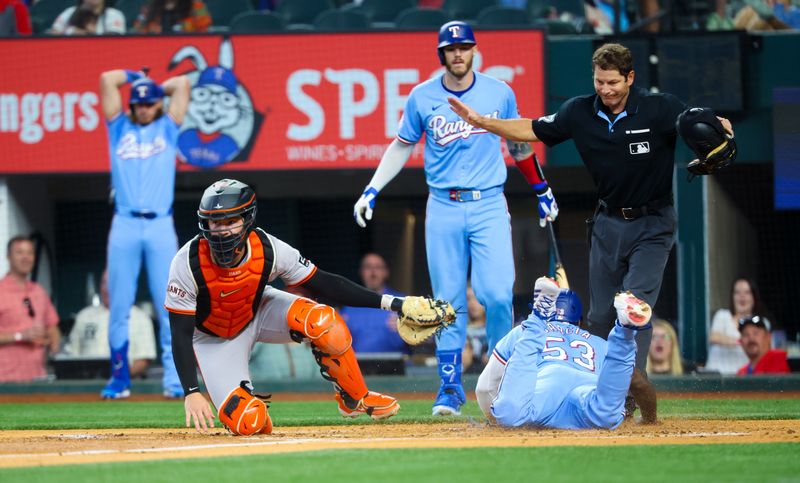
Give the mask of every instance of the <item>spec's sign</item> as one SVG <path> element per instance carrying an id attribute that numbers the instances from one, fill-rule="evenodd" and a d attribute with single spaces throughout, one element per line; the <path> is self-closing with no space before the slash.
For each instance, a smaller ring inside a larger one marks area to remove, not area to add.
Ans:
<path id="1" fill-rule="evenodd" d="M 98 89 L 99 74 L 107 69 L 150 67 L 150 76 L 160 82 L 173 75 L 186 74 L 192 82 L 191 102 L 178 139 L 178 160 L 182 169 L 213 169 L 221 166 L 236 170 L 372 168 L 376 166 L 386 146 L 394 138 L 408 94 L 415 85 L 442 72 L 435 50 L 436 39 L 433 33 L 395 32 L 387 33 L 246 35 L 229 37 L 209 36 L 14 39 L 0 40 L 0 65 L 13 66 L 13 72 L 0 78 L 0 140 L 3 146 L 0 173 L 37 173 L 104 172 L 109 170 L 109 151 Z M 477 31 L 478 51 L 474 59 L 473 69 L 508 82 L 516 93 L 520 114 L 534 118 L 544 114 L 543 32 L 539 31 Z M 419 143 L 409 166 L 422 166 L 423 141 Z M 124 105 L 130 92 L 127 87 L 122 89 Z M 537 145 L 537 152 L 543 160 L 544 151 Z"/>

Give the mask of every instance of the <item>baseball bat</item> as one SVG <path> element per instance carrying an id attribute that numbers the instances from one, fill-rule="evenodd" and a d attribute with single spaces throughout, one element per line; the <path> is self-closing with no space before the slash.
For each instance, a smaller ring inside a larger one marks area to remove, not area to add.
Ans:
<path id="1" fill-rule="evenodd" d="M 548 221 L 547 225 L 551 244 L 553 248 L 555 257 L 555 279 L 561 288 L 569 288 L 569 283 L 567 278 L 565 269 L 562 263 L 553 225 L 553 223 Z"/>

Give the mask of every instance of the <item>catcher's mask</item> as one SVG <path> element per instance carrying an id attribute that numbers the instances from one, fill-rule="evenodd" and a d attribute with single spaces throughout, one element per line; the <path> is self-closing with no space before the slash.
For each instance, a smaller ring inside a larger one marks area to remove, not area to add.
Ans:
<path id="1" fill-rule="evenodd" d="M 733 162 L 737 154 L 737 147 L 732 135 L 728 134 L 711 108 L 691 108 L 680 114 L 676 122 L 678 132 L 688 146 L 698 158 L 689 163 L 687 167 L 691 177 L 711 174 Z"/>
<path id="2" fill-rule="evenodd" d="M 228 179 L 224 179 L 216 182 L 205 190 L 201 199 L 198 211 L 199 226 L 202 236 L 208 241 L 215 260 L 222 267 L 231 268 L 237 260 L 239 254 L 245 248 L 246 240 L 254 224 L 256 212 L 256 195 L 253 189 L 240 181 Z M 238 216 L 242 217 L 243 225 L 242 230 L 236 234 L 231 234 L 228 228 L 212 230 L 209 225 L 210 220 L 224 220 Z"/>
<path id="3" fill-rule="evenodd" d="M 562 288 L 555 302 L 555 307 L 552 318 L 552 321 L 568 323 L 575 325 L 579 325 L 583 317 L 583 308 L 578 294 L 572 290 Z"/>
<path id="4" fill-rule="evenodd" d="M 462 21 L 451 21 L 441 26 L 439 30 L 437 52 L 441 65 L 445 65 L 445 56 L 442 48 L 455 44 L 477 44 L 474 34 L 470 25 Z"/>

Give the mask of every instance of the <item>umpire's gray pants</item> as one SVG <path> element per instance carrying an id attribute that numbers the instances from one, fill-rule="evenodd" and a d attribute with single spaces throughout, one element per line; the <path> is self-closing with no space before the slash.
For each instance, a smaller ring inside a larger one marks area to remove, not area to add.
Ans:
<path id="1" fill-rule="evenodd" d="M 652 213 L 633 220 L 626 220 L 600 211 L 595 214 L 591 237 L 591 244 L 589 262 L 590 306 L 587 318 L 587 329 L 593 334 L 606 339 L 617 317 L 612 303 L 617 292 L 628 290 L 651 306 L 655 305 L 660 291 L 664 271 L 671 249 L 674 244 L 677 221 L 675 210 L 671 204 Z M 636 367 L 644 373 L 653 329 L 638 331 L 636 338 L 637 348 Z"/>

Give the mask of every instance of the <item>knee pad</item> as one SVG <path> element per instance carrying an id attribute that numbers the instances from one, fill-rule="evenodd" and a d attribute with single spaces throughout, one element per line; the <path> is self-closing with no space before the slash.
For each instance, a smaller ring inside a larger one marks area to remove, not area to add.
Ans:
<path id="1" fill-rule="evenodd" d="M 301 298 L 296 300 L 290 307 L 287 316 L 288 324 L 294 340 L 307 338 L 316 349 L 328 355 L 336 356 L 344 353 L 350 348 L 352 341 L 351 335 L 343 319 L 332 307 Z"/>
<path id="2" fill-rule="evenodd" d="M 221 406 L 218 415 L 220 420 L 230 432 L 236 435 L 270 434 L 272 430 L 272 423 L 268 413 L 268 407 L 262 399 L 254 395 L 248 381 L 242 381 L 240 386 L 231 391 Z"/>

